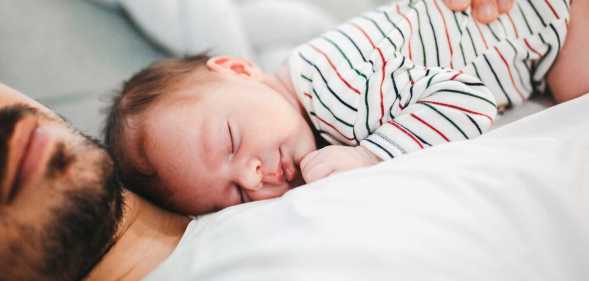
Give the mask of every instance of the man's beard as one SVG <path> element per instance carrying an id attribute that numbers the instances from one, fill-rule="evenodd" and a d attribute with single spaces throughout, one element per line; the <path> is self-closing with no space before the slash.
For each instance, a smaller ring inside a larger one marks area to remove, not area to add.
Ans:
<path id="1" fill-rule="evenodd" d="M 100 260 L 104 254 L 112 244 L 121 216 L 121 192 L 114 189 L 104 192 L 98 192 L 94 189 L 85 187 L 67 193 L 64 202 L 60 208 L 52 209 L 53 218 L 46 228 L 45 233 L 46 241 L 44 241 L 45 260 L 41 268 L 46 276 L 56 275 L 65 280 L 78 280 L 87 275 Z M 116 187 L 120 186 L 114 178 L 110 177 L 104 186 Z"/>
<path id="2" fill-rule="evenodd" d="M 47 211 L 49 219 L 40 225 L 27 225 L 27 221 L 19 225 L 11 225 L 5 226 L 23 232 L 17 241 L 3 241 L 3 243 L 11 243 L 10 252 L 0 255 L 0 271 L 4 271 L 7 264 L 1 264 L 11 259 L 15 261 L 27 261 L 27 265 L 14 264 L 16 268 L 7 268 L 20 276 L 26 276 L 32 280 L 81 280 L 97 264 L 112 244 L 122 213 L 122 191 L 113 171 L 112 162 L 100 158 L 90 164 L 80 163 L 89 159 L 76 159 L 75 155 L 68 156 L 67 145 L 59 143 L 47 165 L 46 184 L 45 188 L 52 188 L 62 185 L 67 185 L 67 191 L 62 193 L 63 199 L 59 200 L 57 206 Z M 9 140 L 19 120 L 30 115 L 43 116 L 36 110 L 23 105 L 0 109 L 0 180 L 5 176 L 9 153 Z M 75 178 L 65 178 L 65 169 L 75 165 L 91 170 L 98 175 L 97 180 L 82 180 Z M 37 248 L 39 259 L 23 256 L 24 248 Z M 96 141 L 85 136 L 87 149 L 100 149 Z M 12 276 L 3 272 L 0 280 Z M 23 269 L 31 272 L 21 275 Z"/>

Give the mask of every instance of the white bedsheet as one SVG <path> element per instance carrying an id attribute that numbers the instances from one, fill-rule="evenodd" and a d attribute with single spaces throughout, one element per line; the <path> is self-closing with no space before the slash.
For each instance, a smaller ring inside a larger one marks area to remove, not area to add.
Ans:
<path id="1" fill-rule="evenodd" d="M 250 203 L 198 218 L 190 224 L 178 248 L 147 280 L 433 280 L 535 280 L 589 280 L 589 223 L 587 219 L 589 199 L 589 95 L 505 126 L 471 142 L 454 143 L 412 154 L 369 168 L 341 174 L 294 190 L 279 199 Z"/>

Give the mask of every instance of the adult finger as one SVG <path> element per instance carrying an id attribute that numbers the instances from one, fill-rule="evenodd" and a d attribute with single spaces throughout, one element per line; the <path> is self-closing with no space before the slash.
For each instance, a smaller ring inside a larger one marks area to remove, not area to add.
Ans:
<path id="1" fill-rule="evenodd" d="M 500 14 L 507 13 L 512 10 L 513 5 L 515 0 L 497 0 L 498 5 L 498 9 Z"/>
<path id="2" fill-rule="evenodd" d="M 482 23 L 485 24 L 489 23 L 497 19 L 499 15 L 499 9 L 497 0 L 472 0 L 472 13 L 477 20 Z"/>
<path id="3" fill-rule="evenodd" d="M 454 11 L 463 11 L 470 7 L 471 1 L 469 0 L 444 0 L 444 1 L 448 8 Z"/>

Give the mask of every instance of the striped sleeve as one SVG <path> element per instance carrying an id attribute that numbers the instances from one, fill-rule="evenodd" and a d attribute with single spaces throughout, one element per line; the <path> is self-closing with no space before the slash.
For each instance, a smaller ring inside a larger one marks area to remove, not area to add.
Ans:
<path id="1" fill-rule="evenodd" d="M 545 77 L 556 60 L 558 54 L 561 50 L 566 38 L 568 21 L 570 16 L 569 12 L 570 2 L 565 0 L 540 2 L 540 1 L 527 0 L 517 4 L 518 9 L 525 11 L 520 14 L 526 24 L 526 28 L 529 33 L 521 39 L 523 47 L 528 53 L 528 60 L 531 66 L 531 79 L 536 92 L 544 92 L 546 85 Z"/>
<path id="2" fill-rule="evenodd" d="M 477 79 L 458 71 L 439 68 L 425 68 L 415 66 L 404 57 L 399 57 L 388 61 L 385 71 L 391 70 L 386 76 L 391 85 L 384 84 L 383 100 L 386 100 L 385 95 L 393 99 L 392 103 L 384 101 L 379 104 L 388 104 L 387 111 L 376 108 L 371 111 L 376 113 L 369 117 L 368 123 L 375 123 L 381 125 L 364 139 L 360 143 L 382 159 L 387 159 L 446 142 L 469 139 L 480 135 L 491 127 L 497 113 L 494 95 Z M 370 79 L 373 84 L 379 83 L 378 79 Z M 379 98 L 377 94 L 373 94 L 372 97 Z M 379 88 L 376 84 L 373 88 Z"/>

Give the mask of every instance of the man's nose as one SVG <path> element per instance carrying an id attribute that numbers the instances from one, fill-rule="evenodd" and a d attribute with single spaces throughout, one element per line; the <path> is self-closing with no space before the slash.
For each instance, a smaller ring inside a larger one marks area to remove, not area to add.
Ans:
<path id="1" fill-rule="evenodd" d="M 253 191 L 261 189 L 263 187 L 262 180 L 263 179 L 262 164 L 260 160 L 255 158 L 248 160 L 241 165 L 243 166 L 236 168 L 238 169 L 236 177 L 236 181 L 240 186 L 246 190 Z"/>

